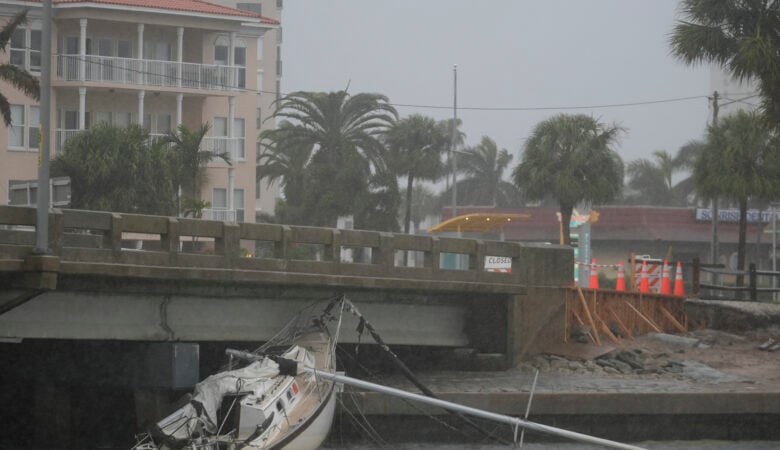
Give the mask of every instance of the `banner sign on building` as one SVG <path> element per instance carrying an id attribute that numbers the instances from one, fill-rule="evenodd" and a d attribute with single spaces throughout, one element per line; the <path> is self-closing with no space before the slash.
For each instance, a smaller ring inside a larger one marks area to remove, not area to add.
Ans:
<path id="1" fill-rule="evenodd" d="M 776 213 L 780 219 L 780 211 L 776 212 L 771 211 L 761 211 L 753 209 L 747 211 L 747 222 L 752 223 L 768 223 L 772 221 L 772 215 Z M 739 222 L 739 209 L 723 209 L 718 211 L 719 221 L 722 222 Z M 708 208 L 697 208 L 695 219 L 701 221 L 712 221 L 712 210 Z"/>

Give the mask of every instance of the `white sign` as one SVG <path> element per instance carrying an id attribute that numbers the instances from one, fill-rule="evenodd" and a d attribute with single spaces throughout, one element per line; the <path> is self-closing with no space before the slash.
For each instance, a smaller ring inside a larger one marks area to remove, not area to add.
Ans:
<path id="1" fill-rule="evenodd" d="M 512 269 L 512 258 L 508 257 L 490 256 L 485 256 L 485 270 L 487 271 L 496 272 L 511 273 Z"/>
<path id="2" fill-rule="evenodd" d="M 773 211 L 761 211 L 753 209 L 747 211 L 747 222 L 752 223 L 768 223 L 772 221 Z M 739 209 L 723 209 L 718 211 L 719 221 L 726 222 L 739 222 Z M 703 221 L 712 221 L 712 210 L 708 208 L 696 208 L 696 220 Z M 776 212 L 775 214 L 780 214 Z"/>

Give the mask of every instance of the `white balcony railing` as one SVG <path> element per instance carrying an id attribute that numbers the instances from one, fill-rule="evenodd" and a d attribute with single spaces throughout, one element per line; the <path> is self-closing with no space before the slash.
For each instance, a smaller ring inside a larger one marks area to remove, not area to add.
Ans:
<path id="1" fill-rule="evenodd" d="M 180 63 L 173 61 L 164 61 L 91 55 L 86 55 L 83 60 L 84 81 L 89 81 L 161 87 L 174 87 L 210 90 L 234 90 L 239 88 L 238 77 L 239 67 L 190 63 Z M 56 80 L 77 81 L 81 80 L 82 57 L 78 55 L 57 55 Z"/>
<path id="2" fill-rule="evenodd" d="M 231 162 L 241 161 L 245 161 L 245 155 L 243 147 L 244 143 L 243 139 L 236 138 L 220 137 L 209 136 L 203 138 L 202 146 L 203 150 L 209 151 L 215 154 L 228 153 Z"/>
<path id="3" fill-rule="evenodd" d="M 202 209 L 202 219 L 229 222 L 236 222 L 236 210 L 232 210 L 216 208 L 210 209 Z"/>
<path id="4" fill-rule="evenodd" d="M 64 150 L 66 142 L 73 137 L 82 131 L 77 129 L 54 129 L 54 138 L 52 143 L 52 147 L 51 156 L 53 158 L 58 154 Z"/>

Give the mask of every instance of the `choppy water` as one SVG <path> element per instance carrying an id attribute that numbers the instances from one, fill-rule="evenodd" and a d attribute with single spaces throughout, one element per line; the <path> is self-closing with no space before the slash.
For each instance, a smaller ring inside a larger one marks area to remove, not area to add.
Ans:
<path id="1" fill-rule="evenodd" d="M 780 450 L 780 441 L 645 441 L 631 444 L 651 450 L 737 450 Z M 375 450 L 383 449 L 420 450 L 505 450 L 509 448 L 519 448 L 509 445 L 505 446 L 495 445 L 465 445 L 411 444 L 404 444 L 380 447 L 363 445 L 346 447 L 326 447 L 330 450 L 354 450 L 358 449 Z M 529 443 L 523 445 L 521 449 L 530 450 L 600 450 L 604 447 L 592 445 L 569 443 Z"/>

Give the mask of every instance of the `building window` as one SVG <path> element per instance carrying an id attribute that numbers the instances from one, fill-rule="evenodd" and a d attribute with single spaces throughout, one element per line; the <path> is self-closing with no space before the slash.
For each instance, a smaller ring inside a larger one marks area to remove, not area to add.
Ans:
<path id="1" fill-rule="evenodd" d="M 228 61 L 228 51 L 229 47 L 226 45 L 216 45 L 214 55 L 214 65 L 227 65 Z"/>
<path id="2" fill-rule="evenodd" d="M 261 128 L 262 124 L 262 118 L 261 109 L 262 108 L 258 107 L 256 109 L 256 128 L 259 130 Z"/>
<path id="3" fill-rule="evenodd" d="M 263 58 L 263 39 L 264 38 L 261 37 L 257 38 L 257 60 L 262 62 Z"/>
<path id="4" fill-rule="evenodd" d="M 31 105 L 29 108 L 28 143 L 28 148 L 33 149 L 37 149 L 39 144 L 39 139 L 40 111 L 40 106 Z"/>
<path id="5" fill-rule="evenodd" d="M 238 87 L 242 88 L 246 88 L 246 46 L 236 46 L 234 49 L 234 64 L 238 69 Z"/>
<path id="6" fill-rule="evenodd" d="M 259 15 L 263 14 L 262 13 L 262 5 L 259 3 L 237 3 L 237 9 L 253 12 Z"/>
<path id="7" fill-rule="evenodd" d="M 234 118 L 233 127 L 233 137 L 238 139 L 235 140 L 235 148 L 236 150 L 233 155 L 236 159 L 241 161 L 245 160 L 245 122 L 243 118 Z"/>
<path id="8" fill-rule="evenodd" d="M 213 122 L 212 135 L 215 139 L 214 139 L 212 151 L 216 153 L 223 153 L 227 152 L 228 148 L 227 121 L 227 117 L 215 117 Z"/>
<path id="9" fill-rule="evenodd" d="M 25 109 L 24 105 L 10 105 L 11 111 L 11 125 L 9 129 L 8 142 L 9 147 L 19 149 L 24 148 L 25 124 Z"/>
<path id="10" fill-rule="evenodd" d="M 40 72 L 41 68 L 41 55 L 42 33 L 40 29 L 40 25 L 36 20 L 31 28 L 22 26 L 16 28 L 10 38 L 10 63 L 22 69 L 32 72 Z"/>
<path id="11" fill-rule="evenodd" d="M 244 222 L 245 210 L 245 202 L 244 189 L 234 189 L 233 193 L 234 197 L 234 208 L 236 212 L 236 222 Z"/>
<path id="12" fill-rule="evenodd" d="M 18 150 L 37 149 L 39 138 L 40 110 L 39 106 L 35 105 L 26 106 L 22 105 L 10 105 L 12 123 L 9 128 L 8 139 L 8 145 L 9 149 Z"/>
<path id="13" fill-rule="evenodd" d="M 223 188 L 213 188 L 212 193 L 212 208 L 217 209 L 227 209 L 227 189 Z"/>

